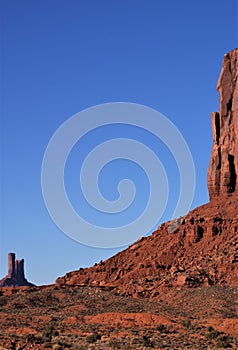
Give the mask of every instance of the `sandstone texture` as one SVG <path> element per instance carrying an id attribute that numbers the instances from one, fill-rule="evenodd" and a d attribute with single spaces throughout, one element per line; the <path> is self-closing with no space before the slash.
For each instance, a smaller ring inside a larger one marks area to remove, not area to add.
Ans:
<path id="1" fill-rule="evenodd" d="M 237 193 L 238 186 L 237 182 L 238 178 L 238 109 L 238 49 L 236 49 L 225 55 L 223 62 L 222 69 L 217 86 L 220 97 L 220 105 L 219 112 L 213 112 L 211 115 L 213 141 L 213 145 L 209 168 L 208 171 L 208 186 L 210 198 L 211 200 L 223 194 Z"/>
<path id="2" fill-rule="evenodd" d="M 15 260 L 15 254 L 13 253 L 9 253 L 8 256 L 8 275 L 2 279 L 0 281 L 0 287 L 7 287 L 28 286 L 33 286 L 35 285 L 27 281 L 24 274 L 24 259 L 19 260 Z"/>

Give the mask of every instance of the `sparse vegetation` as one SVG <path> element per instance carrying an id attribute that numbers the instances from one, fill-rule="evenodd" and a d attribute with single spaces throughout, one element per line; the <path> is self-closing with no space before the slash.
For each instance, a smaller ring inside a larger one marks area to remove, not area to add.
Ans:
<path id="1" fill-rule="evenodd" d="M 229 336 L 224 332 L 218 331 L 215 326 L 207 328 L 205 323 L 199 316 L 202 306 L 207 311 L 207 305 L 213 305 L 209 317 L 227 314 L 227 306 L 222 302 L 229 299 L 229 314 L 233 314 L 236 306 L 237 288 L 217 287 L 189 290 L 176 293 L 174 299 L 172 308 L 169 303 L 162 300 L 156 300 L 136 299 L 115 294 L 95 288 L 71 287 L 53 290 L 49 287 L 44 289 L 10 295 L 3 295 L 4 301 L 0 311 L 0 321 L 2 326 L 0 330 L 0 344 L 7 345 L 1 349 L 16 350 L 30 350 L 36 348 L 40 350 L 48 349 L 59 350 L 70 349 L 74 350 L 105 349 L 136 350 L 148 348 L 173 349 L 197 348 L 206 350 L 209 346 L 213 349 L 237 348 L 237 339 Z M 200 301 L 198 309 L 191 309 L 189 302 L 194 297 Z M 26 306 L 19 313 L 19 309 L 12 309 L 16 302 Z M 168 322 L 155 323 L 161 314 L 164 318 L 168 317 Z M 42 299 L 45 303 L 44 308 L 39 302 L 37 307 L 32 301 Z M 20 329 L 24 329 L 23 335 L 17 335 Z M 196 337 L 192 336 L 196 332 Z"/>

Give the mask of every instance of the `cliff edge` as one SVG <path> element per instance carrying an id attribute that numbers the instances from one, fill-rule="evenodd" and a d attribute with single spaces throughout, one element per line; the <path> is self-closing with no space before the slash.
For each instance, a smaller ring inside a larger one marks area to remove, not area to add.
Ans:
<path id="1" fill-rule="evenodd" d="M 220 105 L 219 112 L 213 112 L 211 115 L 213 141 L 213 145 L 209 168 L 208 171 L 208 187 L 210 199 L 223 195 L 231 194 L 238 191 L 238 138 L 238 78 L 238 50 L 237 48 L 224 56 L 221 73 L 218 82 L 217 87 L 220 97 Z"/>

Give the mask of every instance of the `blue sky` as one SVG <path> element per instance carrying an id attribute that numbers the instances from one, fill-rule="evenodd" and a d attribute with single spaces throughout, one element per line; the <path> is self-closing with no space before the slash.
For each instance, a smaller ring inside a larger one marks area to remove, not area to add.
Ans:
<path id="1" fill-rule="evenodd" d="M 7 274 L 7 252 L 16 252 L 19 258 L 24 257 L 26 261 L 26 273 L 29 280 L 37 284 L 53 283 L 57 277 L 82 266 L 89 266 L 116 253 L 120 249 L 98 249 L 82 245 L 68 238 L 52 221 L 45 206 L 41 190 L 41 166 L 44 153 L 50 139 L 59 126 L 77 112 L 98 104 L 121 101 L 142 104 L 158 110 L 171 120 L 180 131 L 187 143 L 192 154 L 196 171 L 196 189 L 192 208 L 208 201 L 206 176 L 212 144 L 210 121 L 210 112 L 218 110 L 218 94 L 215 89 L 221 68 L 223 55 L 237 46 L 237 4 L 236 0 L 182 1 L 143 0 L 111 1 L 82 0 L 58 1 L 2 0 L 0 4 L 1 8 L 1 185 L 1 207 L 0 276 Z M 118 161 L 116 165 L 110 164 L 103 181 L 103 172 L 99 179 L 102 193 L 110 200 L 115 199 L 116 194 L 110 180 L 113 175 L 115 183 L 121 178 L 131 176 L 139 190 L 135 212 L 131 210 L 128 215 L 134 215 L 141 210 L 148 195 L 148 182 L 143 171 L 126 161 Z M 98 143 L 111 135 L 120 137 L 125 133 L 128 138 L 131 130 L 120 128 L 119 135 L 110 127 L 100 134 L 98 130 L 89 135 L 90 139 L 74 148 L 69 158 L 65 172 L 66 187 L 72 202 L 77 209 L 81 203 L 77 174 L 82 154 L 80 150 L 90 149 L 89 145 Z M 168 170 L 168 177 L 171 188 L 168 207 L 161 221 L 165 221 L 171 217 L 178 193 L 178 174 L 171 162 L 170 156 L 161 143 L 149 135 L 141 136 L 139 130 L 132 130 L 133 137 L 137 137 L 151 147 L 155 147 L 163 164 Z M 90 220 L 99 220 L 84 209 Z M 122 220 L 126 222 L 130 219 L 124 212 Z M 115 227 L 118 221 L 112 221 Z"/>

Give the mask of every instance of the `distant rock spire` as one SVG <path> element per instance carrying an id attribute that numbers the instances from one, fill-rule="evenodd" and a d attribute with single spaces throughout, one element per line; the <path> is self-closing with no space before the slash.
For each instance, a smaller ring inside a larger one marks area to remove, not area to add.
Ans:
<path id="1" fill-rule="evenodd" d="M 218 81 L 217 88 L 220 95 L 220 104 L 219 113 L 214 111 L 211 115 L 213 142 L 212 152 L 208 172 L 208 176 L 207 178 L 210 200 L 218 196 L 231 194 L 237 192 L 238 194 L 238 47 L 224 56 L 221 73 Z"/>
<path id="2" fill-rule="evenodd" d="M 8 253 L 8 278 L 12 278 L 15 277 L 15 254 L 13 253 Z"/>
<path id="3" fill-rule="evenodd" d="M 24 273 L 24 259 L 19 260 L 15 260 L 15 253 L 8 253 L 8 275 L 2 279 L 0 281 L 0 287 L 6 287 L 27 286 L 34 286 L 34 285 L 26 280 Z"/>

